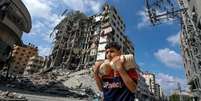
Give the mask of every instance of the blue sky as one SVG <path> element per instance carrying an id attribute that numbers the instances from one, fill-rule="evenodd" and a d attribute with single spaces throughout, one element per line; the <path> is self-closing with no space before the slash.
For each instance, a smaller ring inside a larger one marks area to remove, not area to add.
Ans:
<path id="1" fill-rule="evenodd" d="M 149 22 L 144 11 L 144 0 L 108 0 L 108 2 L 116 7 L 119 13 L 123 18 L 126 25 L 126 31 L 125 33 L 133 43 L 135 48 L 136 58 L 137 63 L 140 65 L 143 71 L 149 71 L 155 73 L 157 81 L 163 88 L 167 93 L 171 92 L 175 87 L 176 83 L 171 83 L 168 81 L 176 81 L 182 84 L 183 89 L 186 89 L 186 81 L 182 61 L 181 54 L 180 56 L 179 39 L 180 25 L 178 21 L 174 22 L 165 23 L 157 26 L 152 26 Z M 63 17 L 61 16 L 62 12 L 66 9 L 73 10 L 80 10 L 88 15 L 92 15 L 96 13 L 101 11 L 101 7 L 105 0 L 22 0 L 25 4 L 30 12 L 32 19 L 32 29 L 30 33 L 24 33 L 23 38 L 24 43 L 28 43 L 30 42 L 34 44 L 39 47 L 39 51 L 40 55 L 44 56 L 50 54 L 52 44 L 52 40 L 49 36 L 54 27 Z"/>

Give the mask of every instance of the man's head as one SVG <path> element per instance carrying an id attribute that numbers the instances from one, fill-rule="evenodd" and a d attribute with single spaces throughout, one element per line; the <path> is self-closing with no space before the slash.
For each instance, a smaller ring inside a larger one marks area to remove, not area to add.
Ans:
<path id="1" fill-rule="evenodd" d="M 110 60 L 111 60 L 116 56 L 120 56 L 121 54 L 121 46 L 116 42 L 112 42 L 108 43 L 105 47 L 106 53 L 106 58 Z"/>

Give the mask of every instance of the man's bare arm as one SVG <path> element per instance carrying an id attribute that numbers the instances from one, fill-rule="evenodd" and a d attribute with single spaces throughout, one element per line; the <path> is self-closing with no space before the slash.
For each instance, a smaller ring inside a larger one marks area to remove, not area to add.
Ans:
<path id="1" fill-rule="evenodd" d="M 132 92 L 134 92 L 136 90 L 137 86 L 137 85 L 128 74 L 124 68 L 123 66 L 124 60 L 125 59 L 121 60 L 120 57 L 116 57 L 112 60 L 116 69 L 119 73 L 124 83 L 128 89 Z"/>
<path id="2" fill-rule="evenodd" d="M 137 87 L 137 85 L 128 74 L 123 68 L 119 69 L 118 71 L 123 81 L 126 86 L 131 92 L 135 92 L 135 91 Z"/>
<path id="3" fill-rule="evenodd" d="M 98 74 L 98 70 L 101 64 L 100 62 L 96 62 L 94 66 L 93 67 L 94 74 L 94 78 L 96 82 L 96 84 L 99 90 L 102 91 L 102 81 L 99 75 Z"/>

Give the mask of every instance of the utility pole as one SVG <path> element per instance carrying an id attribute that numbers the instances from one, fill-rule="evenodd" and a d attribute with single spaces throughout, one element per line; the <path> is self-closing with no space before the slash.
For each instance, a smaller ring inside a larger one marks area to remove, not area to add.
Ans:
<path id="1" fill-rule="evenodd" d="M 192 87 L 193 85 L 194 89 L 190 91 L 193 92 L 194 96 L 200 99 L 201 99 L 200 94 L 201 92 L 199 91 L 201 83 L 201 76 L 200 78 L 201 72 L 200 68 L 201 64 L 201 33 L 201 28 L 195 23 L 199 23 L 194 20 L 199 20 L 197 18 L 199 14 L 195 9 L 197 9 L 193 7 L 198 4 L 193 4 L 192 0 L 145 0 L 146 11 L 148 15 L 150 21 L 152 25 L 156 25 L 172 20 L 179 20 L 180 22 L 181 28 L 180 39 L 181 44 L 180 45 L 185 68 L 187 73 L 190 75 L 187 75 L 188 81 Z M 200 1 L 198 0 L 193 0 L 196 1 Z M 198 86 L 194 86 L 196 85 L 198 85 Z M 198 2 L 193 2 L 196 3 Z"/>

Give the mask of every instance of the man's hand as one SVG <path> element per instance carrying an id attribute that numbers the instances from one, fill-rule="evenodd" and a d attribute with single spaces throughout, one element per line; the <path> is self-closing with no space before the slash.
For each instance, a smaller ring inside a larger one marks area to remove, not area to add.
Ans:
<path id="1" fill-rule="evenodd" d="M 124 58 L 120 58 L 120 56 L 117 56 L 113 58 L 111 62 L 112 68 L 116 70 L 117 71 L 121 71 L 121 70 L 125 68 L 123 68 Z"/>

